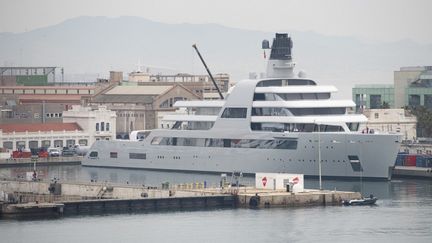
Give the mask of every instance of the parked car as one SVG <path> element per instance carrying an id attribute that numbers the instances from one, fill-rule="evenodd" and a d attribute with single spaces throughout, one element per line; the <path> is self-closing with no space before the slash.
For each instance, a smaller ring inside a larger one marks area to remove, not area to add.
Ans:
<path id="1" fill-rule="evenodd" d="M 49 148 L 48 151 L 49 157 L 59 157 L 60 155 L 60 150 L 57 148 Z"/>
<path id="2" fill-rule="evenodd" d="M 61 152 L 62 156 L 68 157 L 66 156 L 74 156 L 76 153 L 74 149 L 75 148 L 63 147 L 62 154 Z"/>

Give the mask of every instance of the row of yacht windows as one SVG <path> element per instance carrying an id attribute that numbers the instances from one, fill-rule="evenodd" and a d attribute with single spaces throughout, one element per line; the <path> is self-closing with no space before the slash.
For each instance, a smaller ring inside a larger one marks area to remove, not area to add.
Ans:
<path id="1" fill-rule="evenodd" d="M 287 101 L 296 100 L 314 100 L 329 99 L 330 97 L 330 93 L 255 93 L 254 96 L 254 101 L 278 101 L 283 100 Z"/>
<path id="2" fill-rule="evenodd" d="M 344 107 L 338 107 L 310 108 L 291 108 L 271 107 L 267 107 L 265 108 L 252 108 L 252 116 L 295 116 L 318 115 L 342 115 L 346 113 L 346 108 Z"/>
<path id="3" fill-rule="evenodd" d="M 181 146 L 209 147 L 241 148 L 273 149 L 297 149 L 297 140 L 291 139 L 277 139 L 273 140 L 251 139 L 230 139 L 208 138 L 195 138 L 173 137 L 156 137 L 151 140 L 151 145 Z"/>
<path id="4" fill-rule="evenodd" d="M 261 131 L 284 132 L 319 132 L 317 131 L 324 132 L 339 132 L 344 131 L 343 126 L 329 125 L 320 125 L 309 123 L 251 123 L 251 130 L 256 131 Z M 358 130 L 358 123 L 352 123 L 352 128 L 354 129 L 356 125 Z"/>
<path id="5" fill-rule="evenodd" d="M 273 80 L 268 80 L 260 81 L 257 85 L 257 87 L 276 87 L 285 86 L 304 85 L 316 85 L 316 84 L 313 80 L 305 79 L 271 79 Z"/>
<path id="6" fill-rule="evenodd" d="M 318 115 L 342 115 L 346 113 L 346 107 L 325 107 L 315 108 L 317 107 L 311 108 L 294 108 L 272 107 L 266 107 L 262 108 L 252 108 L 252 116 L 295 116 Z M 220 118 L 247 118 L 247 108 L 239 108 L 225 108 Z"/>
<path id="7" fill-rule="evenodd" d="M 209 130 L 214 124 L 214 122 L 200 121 L 187 121 L 189 122 L 183 121 L 177 121 L 172 127 L 171 129 L 182 130 Z"/>
<path id="8" fill-rule="evenodd" d="M 129 153 L 129 159 L 140 159 L 145 160 L 146 158 L 146 153 Z M 89 153 L 89 157 L 92 158 L 97 158 L 99 155 L 97 151 L 92 151 Z M 118 152 L 110 152 L 110 158 L 118 158 Z"/>
<path id="9" fill-rule="evenodd" d="M 283 132 L 287 131 L 290 132 L 318 132 L 318 125 L 310 123 L 251 123 L 251 130 L 256 131 L 262 131 Z M 186 130 L 207 130 L 211 128 L 214 122 L 209 122 L 204 125 L 196 126 L 196 124 L 192 126 L 189 122 L 183 126 L 178 126 L 171 129 Z M 322 132 L 340 132 L 344 131 L 343 126 L 329 125 L 321 125 L 319 131 Z M 359 123 L 346 123 L 350 131 L 358 131 L 359 127 Z M 199 122 L 191 122 L 194 123 L 201 123 Z M 187 144 L 182 146 L 188 146 Z"/>
<path id="10" fill-rule="evenodd" d="M 333 107 L 311 108 L 293 108 L 271 107 L 265 107 L 263 108 L 252 108 L 252 116 L 295 116 L 318 115 L 342 115 L 346 113 L 346 107 Z M 223 112 L 221 118 L 247 118 L 247 108 L 226 108 Z"/>

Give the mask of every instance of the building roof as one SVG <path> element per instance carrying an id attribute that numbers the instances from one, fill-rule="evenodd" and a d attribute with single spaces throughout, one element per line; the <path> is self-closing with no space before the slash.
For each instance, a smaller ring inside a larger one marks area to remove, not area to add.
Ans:
<path id="1" fill-rule="evenodd" d="M 77 130 L 82 131 L 83 129 L 76 123 L 41 123 L 39 124 L 0 124 L 0 130 L 4 131 L 2 133 L 23 132 L 35 132 L 42 131 L 40 132 L 59 131 L 73 131 Z"/>
<path id="2" fill-rule="evenodd" d="M 382 88 L 390 89 L 388 88 L 394 88 L 394 85 L 392 84 L 357 84 L 353 87 L 356 88 L 367 88 L 371 89 Z"/>
<path id="3" fill-rule="evenodd" d="M 58 86 L 3 86 L 2 89 L 18 89 L 35 90 L 33 89 L 42 90 L 54 90 L 58 89 L 71 90 L 78 90 L 76 89 L 83 90 L 94 90 L 96 86 L 92 85 L 86 85 L 88 86 L 82 85 L 72 85 L 70 86 L 66 85 L 62 86 L 56 85 Z"/>
<path id="4" fill-rule="evenodd" d="M 173 87 L 172 85 L 164 86 L 159 85 L 155 86 L 117 86 L 105 93 L 105 94 L 110 95 L 159 95 L 165 92 Z"/>
<path id="5" fill-rule="evenodd" d="M 21 101 L 34 101 L 38 100 L 53 101 L 80 101 L 83 95 L 79 95 L 59 94 L 22 94 L 24 95 L 19 95 L 18 98 Z"/>
<path id="6" fill-rule="evenodd" d="M 92 102 L 99 103 L 128 103 L 149 104 L 153 103 L 153 99 L 152 96 L 148 95 L 117 95 L 109 94 L 111 95 L 103 94 L 99 95 L 92 99 Z"/>

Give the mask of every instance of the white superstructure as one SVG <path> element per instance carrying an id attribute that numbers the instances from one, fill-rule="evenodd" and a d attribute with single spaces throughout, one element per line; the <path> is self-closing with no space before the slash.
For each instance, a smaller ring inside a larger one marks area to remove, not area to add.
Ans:
<path id="1" fill-rule="evenodd" d="M 322 175 L 326 177 L 338 177 L 389 178 L 389 169 L 394 163 L 401 139 L 399 134 L 371 134 L 358 131 L 359 124 L 367 121 L 366 117 L 360 114 L 348 114 L 347 109 L 356 105 L 350 100 L 333 100 L 330 95 L 338 90 L 332 86 L 319 86 L 312 80 L 305 78 L 303 73 L 296 75 L 291 57 L 292 39 L 286 34 L 276 34 L 272 47 L 265 79 L 240 81 L 230 91 L 225 100 L 209 101 L 178 101 L 174 106 L 188 110 L 187 114 L 165 116 L 165 120 L 175 122 L 171 130 L 156 129 L 150 132 L 138 131 L 131 135 L 131 141 L 97 141 L 92 147 L 89 154 L 83 161 L 83 165 L 171 170 L 218 172 L 243 171 L 243 173 L 272 172 L 299 173 L 308 176 L 318 176 L 321 160 Z"/>

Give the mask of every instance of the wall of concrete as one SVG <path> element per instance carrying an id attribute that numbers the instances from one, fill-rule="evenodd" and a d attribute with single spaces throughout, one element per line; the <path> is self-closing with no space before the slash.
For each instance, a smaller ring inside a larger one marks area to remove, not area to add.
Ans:
<path id="1" fill-rule="evenodd" d="M 104 198 L 127 199 L 136 199 L 143 198 L 142 194 L 146 192 L 148 198 L 161 198 L 173 196 L 180 197 L 202 196 L 202 193 L 198 191 L 189 191 L 149 189 L 147 187 L 131 186 L 114 186 L 107 184 L 93 183 L 95 184 L 65 183 L 59 183 L 61 186 L 61 196 L 76 196 L 87 198 Z M 19 192 L 46 195 L 51 194 L 49 190 L 50 184 L 49 182 L 18 181 L 0 181 L 0 190 L 9 193 Z"/>
<path id="2" fill-rule="evenodd" d="M 341 205 L 342 200 L 349 200 L 362 197 L 359 192 L 352 192 L 330 191 L 320 191 L 312 192 L 310 191 L 306 193 L 263 193 L 258 193 L 260 200 L 257 206 L 262 208 L 267 207 L 293 207 L 306 206 L 329 205 Z M 257 196 L 254 194 L 238 194 L 239 205 L 243 207 L 249 207 L 249 203 L 252 197 Z"/>

